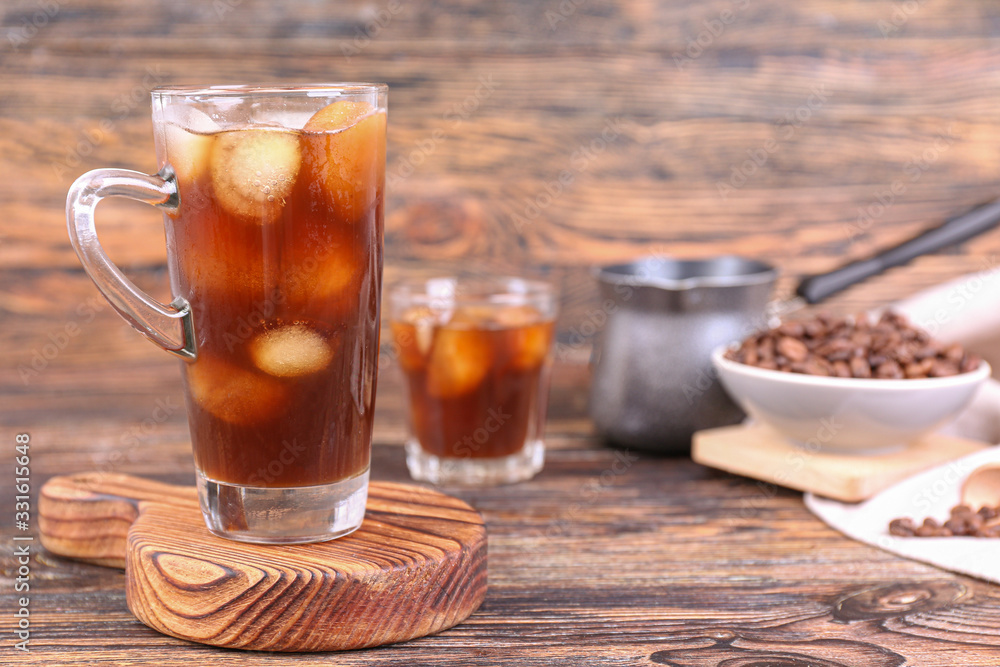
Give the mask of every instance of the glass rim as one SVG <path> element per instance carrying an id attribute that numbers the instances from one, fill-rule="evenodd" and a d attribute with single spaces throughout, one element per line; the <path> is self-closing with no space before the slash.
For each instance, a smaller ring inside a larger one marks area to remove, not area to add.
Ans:
<path id="1" fill-rule="evenodd" d="M 388 91 L 388 85 L 384 83 L 366 82 L 343 82 L 339 83 L 308 83 L 296 84 L 274 83 L 252 84 L 188 85 L 171 85 L 155 87 L 150 93 L 155 97 L 192 97 L 209 95 L 215 97 L 282 96 L 293 94 L 299 95 L 340 93 L 359 94 Z"/>
<path id="2" fill-rule="evenodd" d="M 440 305 L 444 303 L 465 305 L 510 303 L 511 298 L 529 301 L 536 299 L 549 300 L 554 304 L 557 298 L 557 290 L 552 283 L 542 280 L 512 275 L 484 276 L 451 276 L 421 278 L 407 278 L 396 281 L 389 286 L 388 295 L 392 305 L 429 305 Z"/>

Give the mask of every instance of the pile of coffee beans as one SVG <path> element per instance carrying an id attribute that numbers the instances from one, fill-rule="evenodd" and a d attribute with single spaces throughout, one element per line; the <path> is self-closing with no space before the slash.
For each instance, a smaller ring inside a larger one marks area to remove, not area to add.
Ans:
<path id="1" fill-rule="evenodd" d="M 919 526 L 911 518 L 896 518 L 889 523 L 889 534 L 902 537 L 937 537 L 966 536 L 1000 538 L 1000 507 L 991 507 L 985 506 L 976 511 L 967 505 L 962 504 L 951 508 L 950 518 L 942 524 L 932 518 L 925 518 Z"/>
<path id="2" fill-rule="evenodd" d="M 959 343 L 945 344 L 935 340 L 925 331 L 910 324 L 905 316 L 888 310 L 874 323 L 864 314 L 848 318 L 822 313 L 810 319 L 786 322 L 776 327 L 752 336 L 743 341 L 739 348 L 727 351 L 726 358 L 760 368 L 818 376 L 894 379 L 944 377 L 975 370 L 981 364 L 978 357 L 965 351 Z"/>

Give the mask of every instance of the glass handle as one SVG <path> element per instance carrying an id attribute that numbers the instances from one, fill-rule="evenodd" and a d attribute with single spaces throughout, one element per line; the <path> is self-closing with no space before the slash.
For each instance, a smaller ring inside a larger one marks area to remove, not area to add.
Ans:
<path id="1" fill-rule="evenodd" d="M 87 273 L 114 309 L 137 330 L 162 348 L 184 359 L 191 360 L 196 358 L 193 319 L 188 301 L 178 296 L 168 305 L 161 303 L 136 286 L 107 256 L 97 237 L 94 214 L 97 204 L 106 197 L 120 196 L 148 203 L 169 212 L 176 212 L 179 200 L 174 174 L 168 165 L 160 174 L 150 175 L 130 170 L 116 169 L 95 169 L 79 177 L 70 188 L 67 199 L 67 221 L 70 240 Z"/>

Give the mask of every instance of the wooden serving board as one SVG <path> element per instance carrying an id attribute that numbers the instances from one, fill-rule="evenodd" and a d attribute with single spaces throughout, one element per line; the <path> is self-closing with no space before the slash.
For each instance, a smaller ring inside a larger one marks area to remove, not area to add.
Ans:
<path id="1" fill-rule="evenodd" d="M 696 432 L 693 437 L 692 459 L 701 464 L 770 483 L 847 502 L 859 502 L 919 472 L 990 446 L 985 443 L 936 433 L 928 436 L 904 449 L 882 454 L 853 455 L 841 453 L 812 452 L 795 444 L 764 424 L 754 423 L 717 428 Z"/>
<path id="2" fill-rule="evenodd" d="M 54 554 L 126 570 L 127 606 L 141 622 L 167 635 L 215 646 L 266 651 L 319 651 L 363 648 L 407 640 L 447 629 L 466 619 L 482 602 L 487 588 L 487 541 L 482 516 L 463 501 L 435 491 L 411 485 L 371 482 L 363 526 L 350 535 L 324 543 L 288 546 L 264 546 L 231 541 L 209 534 L 202 518 L 195 488 L 174 486 L 126 475 L 91 473 L 50 479 L 39 493 L 39 522 L 43 546 Z"/>

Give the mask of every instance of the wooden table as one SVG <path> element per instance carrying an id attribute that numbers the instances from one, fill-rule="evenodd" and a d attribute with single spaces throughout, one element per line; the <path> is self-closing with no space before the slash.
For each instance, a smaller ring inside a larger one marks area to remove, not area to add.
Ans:
<path id="1" fill-rule="evenodd" d="M 655 458 L 600 446 L 582 415 L 586 368 L 562 365 L 556 368 L 545 471 L 529 483 L 478 490 L 449 490 L 481 510 L 489 527 L 489 591 L 484 605 L 462 625 L 438 635 L 380 649 L 339 654 L 254 654 L 195 645 L 161 635 L 137 622 L 125 608 L 124 573 L 53 557 L 33 543 L 30 570 L 31 653 L 22 655 L 12 649 L 14 562 L 9 522 L 5 524 L 0 660 L 22 659 L 33 665 L 251 665 L 258 664 L 459 665 L 748 665 L 792 666 L 1000 665 L 1000 588 L 905 560 L 844 538 L 807 512 L 800 495 L 702 467 L 685 458 Z M 16 399 L 0 412 L 8 451 L 17 432 L 30 432 L 34 490 L 48 477 L 93 468 L 148 476 L 175 483 L 192 483 L 193 473 L 183 409 L 169 410 L 181 401 L 176 364 L 155 354 L 130 368 L 95 368 L 80 376 L 57 370 L 61 392 L 35 396 L 35 410 Z M 398 377 L 392 367 L 381 376 L 373 478 L 406 481 Z M 126 325 L 113 321 L 99 335 L 114 337 Z M 12 498 L 10 474 L 0 483 L 0 498 Z"/>

